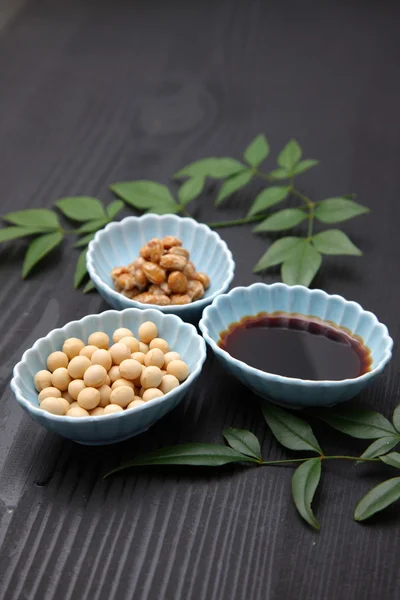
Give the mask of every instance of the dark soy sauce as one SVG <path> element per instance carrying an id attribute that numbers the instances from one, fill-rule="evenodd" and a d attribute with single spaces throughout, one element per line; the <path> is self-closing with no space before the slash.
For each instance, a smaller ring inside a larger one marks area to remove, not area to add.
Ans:
<path id="1" fill-rule="evenodd" d="M 259 313 L 258 315 L 245 317 L 239 322 L 231 324 L 228 330 L 221 333 L 218 345 L 233 357 L 259 370 L 288 377 L 310 380 L 339 380 L 355 378 L 369 371 L 372 363 L 370 352 L 361 339 L 330 323 L 311 317 L 286 313 Z"/>

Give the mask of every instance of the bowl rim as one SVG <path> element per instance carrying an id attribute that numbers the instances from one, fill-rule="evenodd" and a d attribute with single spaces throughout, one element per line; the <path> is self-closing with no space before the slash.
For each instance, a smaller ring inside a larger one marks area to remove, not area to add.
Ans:
<path id="1" fill-rule="evenodd" d="M 232 253 L 226 243 L 218 234 L 205 224 L 198 222 L 194 219 L 186 217 L 180 217 L 172 214 L 162 215 L 158 215 L 154 213 L 150 213 L 139 216 L 128 216 L 121 220 L 110 223 L 96 233 L 94 237 L 89 243 L 86 258 L 87 267 L 90 277 L 97 288 L 106 289 L 108 294 L 117 301 L 123 301 L 127 308 L 138 308 L 142 309 L 153 308 L 162 312 L 179 314 L 181 312 L 185 312 L 188 308 L 192 309 L 200 309 L 213 302 L 215 298 L 227 290 L 234 276 L 235 264 Z M 121 229 L 129 222 L 142 222 L 154 220 L 172 220 L 189 222 L 200 229 L 207 235 L 213 237 L 227 258 L 228 264 L 226 275 L 222 284 L 213 294 L 185 305 L 172 305 L 162 306 L 151 304 L 144 304 L 128 298 L 115 290 L 108 284 L 104 281 L 98 273 L 94 264 L 94 255 L 97 245 L 106 238 L 110 231 L 117 229 Z"/>
<path id="2" fill-rule="evenodd" d="M 392 355 L 393 340 L 389 334 L 388 328 L 382 323 L 381 323 L 373 312 L 364 310 L 360 304 L 354 301 L 348 301 L 342 296 L 335 294 L 329 294 L 323 290 L 319 289 L 309 289 L 300 285 L 290 286 L 279 282 L 274 284 L 256 283 L 249 286 L 239 286 L 220 296 L 213 304 L 206 308 L 199 323 L 199 327 L 206 341 L 217 355 L 234 366 L 246 371 L 252 375 L 256 375 L 277 383 L 289 385 L 297 385 L 305 387 L 314 387 L 329 386 L 338 388 L 348 384 L 354 384 L 362 382 L 366 382 L 382 371 L 390 360 Z M 218 311 L 218 304 L 224 297 L 228 297 L 234 298 L 237 292 L 243 292 L 250 296 L 254 291 L 266 288 L 285 289 L 306 291 L 311 295 L 314 293 L 323 294 L 327 300 L 334 299 L 338 299 L 346 305 L 354 306 L 358 309 L 360 313 L 372 316 L 376 324 L 382 327 L 385 344 L 384 356 L 373 369 L 362 375 L 351 379 L 333 380 L 312 380 L 288 377 L 263 371 L 251 366 L 246 363 L 231 356 L 227 351 L 220 348 L 210 335 L 207 322 L 212 316 L 213 311 Z"/>
<path id="3" fill-rule="evenodd" d="M 158 405 L 162 404 L 167 396 L 170 400 L 171 397 L 188 389 L 201 372 L 206 356 L 206 345 L 204 340 L 193 325 L 184 321 L 176 315 L 172 314 L 162 314 L 161 319 L 165 319 L 175 321 L 178 326 L 183 327 L 197 336 L 197 340 L 199 344 L 200 356 L 195 368 L 189 375 L 187 379 L 178 386 L 163 396 L 149 401 L 129 412 L 124 411 L 105 415 L 82 417 L 78 419 L 64 415 L 55 415 L 45 411 L 38 406 L 33 405 L 30 401 L 26 399 L 22 390 L 19 385 L 19 380 L 23 377 L 20 372 L 22 365 L 27 363 L 31 355 L 36 352 L 41 341 L 48 338 L 56 332 L 60 332 L 64 333 L 67 327 L 78 323 L 82 323 L 89 318 L 96 317 L 99 321 L 104 316 L 114 314 L 119 317 L 124 313 L 146 314 L 150 321 L 152 315 L 159 318 L 160 312 L 153 309 L 148 309 L 128 308 L 121 311 L 115 310 L 108 310 L 101 313 L 92 313 L 78 320 L 69 321 L 62 327 L 53 329 L 46 335 L 36 340 L 33 345 L 24 352 L 21 358 L 14 367 L 10 386 L 19 404 L 27 409 L 27 412 L 35 414 L 42 418 L 52 421 L 77 425 L 95 421 L 103 423 L 114 419 L 126 417 L 129 414 L 136 414 L 143 411 L 150 410 Z"/>

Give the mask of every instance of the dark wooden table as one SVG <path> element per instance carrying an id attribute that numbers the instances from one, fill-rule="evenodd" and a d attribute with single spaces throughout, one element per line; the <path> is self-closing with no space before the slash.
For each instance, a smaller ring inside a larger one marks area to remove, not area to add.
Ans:
<path id="1" fill-rule="evenodd" d="M 386 323 L 395 339 L 394 358 L 381 380 L 358 399 L 359 406 L 376 407 L 388 415 L 399 401 L 399 249 L 400 79 L 399 9 L 394 2 L 301 2 L 231 1 L 107 2 L 83 0 L 38 0 L 30 2 L 0 36 L 0 193 L 2 213 L 20 208 L 51 206 L 61 195 L 88 194 L 111 200 L 107 185 L 118 180 L 148 178 L 167 183 L 174 170 L 204 155 L 239 155 L 254 135 L 264 130 L 275 153 L 293 135 L 302 143 L 307 157 L 319 158 L 321 166 L 303 177 L 304 189 L 317 199 L 351 191 L 372 210 L 370 215 L 348 222 L 344 228 L 364 251 L 366 257 L 329 259 L 314 285 L 357 301 Z M 145 434 L 117 446 L 86 448 L 47 433 L 21 411 L 9 390 L 10 371 L 25 349 L 52 328 L 107 308 L 97 294 L 85 296 L 71 287 L 76 253 L 69 240 L 23 284 L 19 274 L 25 244 L 1 245 L 0 447 L 0 596 L 5 599 L 154 600 L 397 599 L 400 594 L 400 511 L 396 505 L 364 526 L 352 521 L 353 507 L 369 488 L 394 471 L 329 463 L 314 505 L 323 527 L 318 535 L 299 519 L 290 496 L 290 469 L 250 469 L 133 471 L 103 482 L 102 474 L 122 459 L 163 445 L 188 441 L 220 442 L 224 426 L 248 427 L 262 439 L 264 456 L 286 456 L 264 425 L 256 399 L 209 358 L 198 386 L 180 407 Z M 278 275 L 254 276 L 251 268 L 266 247 L 266 240 L 252 235 L 250 228 L 220 230 L 234 255 L 237 266 L 234 285 L 277 281 Z M 251 187 L 216 212 L 212 193 L 204 194 L 195 205 L 195 217 L 204 221 L 242 216 L 256 189 Z M 316 433 L 327 451 L 361 452 L 366 445 L 317 425 Z"/>

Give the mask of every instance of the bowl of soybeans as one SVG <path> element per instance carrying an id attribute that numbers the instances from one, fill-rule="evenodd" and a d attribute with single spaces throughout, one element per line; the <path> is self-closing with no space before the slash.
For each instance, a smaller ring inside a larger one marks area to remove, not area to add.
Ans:
<path id="1" fill-rule="evenodd" d="M 143 432 L 177 406 L 184 398 L 199 375 L 206 356 L 205 342 L 193 325 L 183 322 L 178 316 L 162 314 L 159 310 L 130 308 L 122 311 L 108 311 L 71 322 L 40 339 L 26 352 L 14 369 L 11 387 L 20 406 L 35 420 L 50 431 L 86 445 L 101 445 L 119 442 Z"/>
<path id="2" fill-rule="evenodd" d="M 199 318 L 203 309 L 219 295 L 227 290 L 233 278 L 235 264 L 231 253 L 226 244 L 214 230 L 190 218 L 184 218 L 173 215 L 148 214 L 138 217 L 128 217 L 118 222 L 111 223 L 97 233 L 89 245 L 87 256 L 87 266 L 90 276 L 98 291 L 108 303 L 118 310 L 131 307 L 142 308 L 153 307 L 165 313 L 173 313 L 185 320 L 193 322 Z"/>

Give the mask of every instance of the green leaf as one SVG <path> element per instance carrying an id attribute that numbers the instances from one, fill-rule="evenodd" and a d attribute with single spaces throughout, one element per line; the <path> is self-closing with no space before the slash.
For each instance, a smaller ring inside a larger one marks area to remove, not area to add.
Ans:
<path id="1" fill-rule="evenodd" d="M 94 238 L 95 234 L 96 233 L 89 233 L 89 234 L 81 238 L 74 244 L 74 248 L 78 248 L 87 246 L 92 239 Z"/>
<path id="2" fill-rule="evenodd" d="M 174 214 L 178 213 L 180 208 L 178 204 L 174 202 L 167 201 L 161 205 L 151 207 L 145 212 L 147 213 L 151 213 L 160 215 L 167 214 Z"/>
<path id="3" fill-rule="evenodd" d="M 393 418 L 392 418 L 395 429 L 399 432 L 400 432 L 400 405 L 394 409 Z"/>
<path id="4" fill-rule="evenodd" d="M 74 288 L 77 289 L 87 274 L 86 260 L 87 248 L 81 252 L 81 253 L 77 261 L 74 276 Z"/>
<path id="5" fill-rule="evenodd" d="M 400 468 L 400 453 L 396 452 L 392 452 L 384 456 L 380 456 L 380 460 L 386 464 L 396 468 Z"/>
<path id="6" fill-rule="evenodd" d="M 400 498 L 400 477 L 396 477 L 383 482 L 369 491 L 360 501 L 356 507 L 354 515 L 354 519 L 357 521 L 362 521 L 368 519 L 373 515 L 389 506 Z"/>
<path id="7" fill-rule="evenodd" d="M 225 178 L 241 171 L 245 168 L 243 164 L 233 158 L 225 157 L 211 157 L 196 161 L 188 165 L 176 173 L 173 178 L 192 177 L 196 176 L 218 178 Z"/>
<path id="8" fill-rule="evenodd" d="M 181 465 L 204 466 L 218 467 L 229 463 L 240 462 L 259 462 L 254 459 L 246 456 L 224 445 L 196 443 L 190 443 L 188 444 L 165 447 L 155 451 L 137 457 L 124 463 L 120 466 L 106 474 L 105 477 L 129 467 L 159 465 Z"/>
<path id="9" fill-rule="evenodd" d="M 200 194 L 203 189 L 205 182 L 205 178 L 202 176 L 194 176 L 181 185 L 178 191 L 178 197 L 181 204 L 185 206 L 191 202 L 195 198 Z"/>
<path id="10" fill-rule="evenodd" d="M 105 218 L 105 212 L 102 202 L 96 198 L 83 196 L 77 196 L 75 197 L 70 197 L 59 199 L 55 204 L 65 216 L 73 220 L 81 222 L 97 219 Z"/>
<path id="11" fill-rule="evenodd" d="M 290 177 L 290 173 L 285 169 L 283 168 L 279 168 L 268 173 L 269 176 L 275 179 L 280 180 L 288 179 Z"/>
<path id="12" fill-rule="evenodd" d="M 352 255 L 361 256 L 362 252 L 354 245 L 345 233 L 340 230 L 332 229 L 315 234 L 312 239 L 312 242 L 314 246 L 320 253 L 330 255 Z"/>
<path id="13" fill-rule="evenodd" d="M 300 162 L 296 165 L 295 166 L 292 171 L 293 175 L 298 175 L 303 173 L 307 171 L 313 167 L 318 165 L 319 161 L 311 159 L 307 159 Z"/>
<path id="14" fill-rule="evenodd" d="M 322 455 L 322 451 L 316 438 L 309 424 L 283 409 L 269 403 L 261 402 L 261 409 L 264 417 L 273 434 L 280 443 L 285 447 L 292 450 L 305 450 L 315 452 Z"/>
<path id="15" fill-rule="evenodd" d="M 321 256 L 312 245 L 303 240 L 303 244 L 297 248 L 297 252 L 293 254 L 283 262 L 281 273 L 282 277 L 282 281 L 288 285 L 301 285 L 308 287 L 314 278 L 320 267 L 322 260 Z"/>
<path id="16" fill-rule="evenodd" d="M 250 165 L 254 167 L 258 167 L 261 162 L 268 156 L 269 152 L 269 145 L 267 140 L 264 134 L 259 134 L 250 144 L 246 149 L 244 153 L 244 158 Z"/>
<path id="17" fill-rule="evenodd" d="M 237 191 L 243 187 L 248 184 L 252 177 L 252 173 L 251 170 L 244 170 L 239 173 L 235 174 L 224 182 L 219 191 L 215 204 L 217 206 L 221 204 L 223 200 L 230 196 Z"/>
<path id="18" fill-rule="evenodd" d="M 266 253 L 262 256 L 253 269 L 254 272 L 258 272 L 281 263 L 286 260 L 298 251 L 299 247 L 303 245 L 303 238 L 297 237 L 283 237 L 271 244 Z"/>
<path id="19" fill-rule="evenodd" d="M 360 459 L 365 458 L 374 458 L 379 457 L 388 452 L 396 446 L 400 441 L 400 436 L 395 437 L 391 436 L 386 437 L 382 437 L 377 439 L 373 442 L 368 447 L 361 456 Z"/>
<path id="20" fill-rule="evenodd" d="M 313 513 L 311 506 L 312 501 L 320 479 L 321 473 L 321 458 L 314 458 L 306 461 L 299 466 L 294 473 L 292 479 L 292 493 L 296 507 L 303 519 L 314 528 L 319 530 L 320 526 Z"/>
<path id="21" fill-rule="evenodd" d="M 231 428 L 223 430 L 223 435 L 228 444 L 235 450 L 247 456 L 253 457 L 258 460 L 261 460 L 261 450 L 259 441 L 254 434 L 247 430 Z"/>
<path id="22" fill-rule="evenodd" d="M 25 227 L 9 227 L 0 229 L 0 243 L 19 238 L 26 237 L 39 233 L 43 233 L 43 230 L 39 230 L 35 227 L 31 228 Z"/>
<path id="23" fill-rule="evenodd" d="M 110 189 L 119 197 L 127 203 L 135 208 L 142 210 L 157 206 L 161 206 L 167 203 L 175 202 L 168 187 L 157 182 L 146 180 L 136 180 L 138 181 L 119 182 L 110 186 Z"/>
<path id="24" fill-rule="evenodd" d="M 307 218 L 306 214 L 303 210 L 296 208 L 289 208 L 278 211 L 267 218 L 252 230 L 255 232 L 278 231 L 292 228 L 299 224 Z"/>
<path id="25" fill-rule="evenodd" d="M 124 203 L 120 200 L 114 200 L 108 205 L 106 209 L 107 215 L 110 220 L 113 220 L 119 213 L 123 208 L 124 207 Z"/>
<path id="26" fill-rule="evenodd" d="M 302 150 L 299 144 L 295 139 L 291 139 L 279 154 L 277 158 L 277 162 L 279 166 L 284 168 L 291 172 L 293 171 L 293 167 L 298 163 L 301 158 L 302 154 Z"/>
<path id="27" fill-rule="evenodd" d="M 35 229 L 35 231 L 52 230 L 59 228 L 59 221 L 56 213 L 48 209 L 27 209 L 25 210 L 9 213 L 3 216 L 2 219 L 19 226 L 26 227 L 30 229 Z"/>
<path id="28" fill-rule="evenodd" d="M 261 191 L 257 196 L 247 216 L 252 216 L 258 213 L 263 211 L 272 206 L 277 204 L 285 199 L 288 195 L 290 190 L 290 186 L 272 186 Z"/>
<path id="29" fill-rule="evenodd" d="M 336 223 L 348 220 L 355 217 L 369 212 L 368 208 L 358 203 L 343 197 L 337 197 L 324 200 L 318 203 L 315 209 L 315 217 L 320 221 L 324 223 Z"/>
<path id="30" fill-rule="evenodd" d="M 362 409 L 342 407 L 333 411 L 322 411 L 318 413 L 318 417 L 335 429 L 353 437 L 360 439 L 375 439 L 396 435 L 396 431 L 388 419 L 378 412 Z"/>
<path id="31" fill-rule="evenodd" d="M 89 280 L 85 286 L 84 287 L 82 291 L 85 294 L 90 292 L 96 289 L 95 285 L 92 280 Z"/>
<path id="32" fill-rule="evenodd" d="M 108 219 L 98 219 L 100 220 L 95 220 L 86 222 L 86 223 L 77 229 L 76 232 L 79 234 L 95 232 L 102 228 L 108 223 Z"/>
<path id="33" fill-rule="evenodd" d="M 43 258 L 61 243 L 63 239 L 63 233 L 58 232 L 42 235 L 33 240 L 28 247 L 24 260 L 22 271 L 22 279 L 26 278 L 34 266 Z"/>

